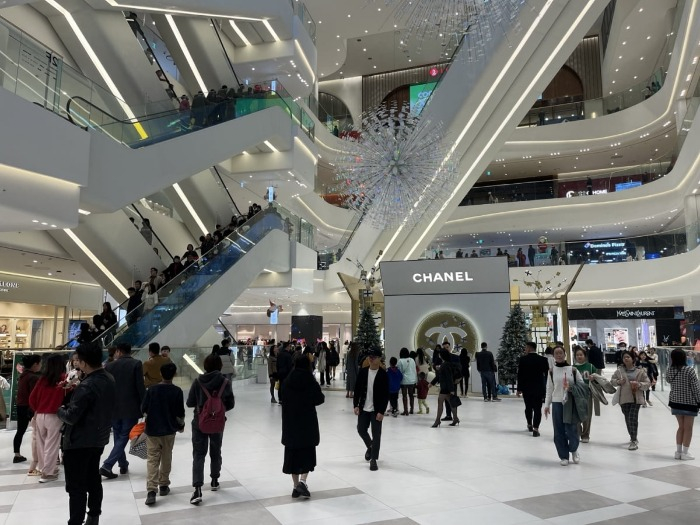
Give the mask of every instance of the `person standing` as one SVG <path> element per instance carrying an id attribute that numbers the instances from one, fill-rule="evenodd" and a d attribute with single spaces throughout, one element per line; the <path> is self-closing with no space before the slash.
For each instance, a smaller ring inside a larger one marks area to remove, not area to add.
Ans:
<path id="1" fill-rule="evenodd" d="M 481 342 L 481 351 L 476 354 L 477 370 L 481 374 L 482 392 L 485 402 L 492 401 L 497 402 L 501 401 L 497 396 L 497 391 L 495 375 L 497 371 L 497 366 L 492 352 L 489 351 L 486 342 Z"/>
<path id="2" fill-rule="evenodd" d="M 408 349 L 404 347 L 400 351 L 398 364 L 398 368 L 402 374 L 401 387 L 403 410 L 402 415 L 414 414 L 414 399 L 417 380 L 417 366 L 415 360 L 410 357 L 410 353 Z"/>
<path id="3" fill-rule="evenodd" d="M 697 416 L 700 405 L 700 382 L 692 367 L 686 365 L 686 352 L 678 347 L 671 352 L 671 364 L 666 376 L 671 388 L 669 399 L 669 406 L 678 423 L 678 428 L 676 434 L 676 450 L 674 458 L 681 460 L 694 460 L 695 458 L 689 451 L 690 444 L 692 439 L 694 421 Z"/>
<path id="4" fill-rule="evenodd" d="M 417 390 L 418 408 L 418 414 L 423 414 L 423 406 L 426 410 L 425 414 L 429 414 L 429 406 L 427 403 L 427 397 L 430 387 L 430 383 L 427 381 L 425 372 L 418 372 L 418 381 L 416 389 Z"/>
<path id="5" fill-rule="evenodd" d="M 289 350 L 290 346 L 290 342 L 282 342 L 277 357 L 277 378 L 280 383 L 281 384 L 293 368 L 293 362 L 292 355 Z"/>
<path id="6" fill-rule="evenodd" d="M 37 449 L 38 469 L 42 474 L 38 482 L 43 483 L 54 481 L 58 479 L 58 469 L 56 463 L 59 451 L 62 423 L 56 414 L 64 399 L 65 391 L 61 384 L 65 378 L 65 369 L 62 355 L 54 354 L 47 359 L 44 372 L 29 396 L 29 404 L 35 415 L 35 425 L 34 429 Z"/>
<path id="7" fill-rule="evenodd" d="M 316 465 L 316 448 L 320 442 L 320 435 L 316 407 L 324 403 L 325 397 L 319 385 L 313 376 L 309 359 L 302 354 L 295 356 L 294 367 L 280 387 L 279 396 L 283 401 L 282 408 L 282 443 L 284 447 L 284 454 L 283 473 L 291 475 L 293 483 L 292 498 L 304 497 L 308 499 L 311 495 L 308 489 L 307 479 L 309 472 L 313 471 Z"/>
<path id="8" fill-rule="evenodd" d="M 223 427 L 220 432 L 206 433 L 200 429 L 199 418 L 205 404 L 209 398 L 219 397 L 226 413 L 235 407 L 235 400 L 230 382 L 221 374 L 222 364 L 221 357 L 215 354 L 209 354 L 204 361 L 204 373 L 195 380 L 190 389 L 186 405 L 194 410 L 192 425 L 193 463 L 193 483 L 194 491 L 190 500 L 190 504 L 197 505 L 202 502 L 202 493 L 201 488 L 204 482 L 204 466 L 207 450 L 209 450 L 210 464 L 211 490 L 216 492 L 220 487 L 219 480 L 222 462 L 221 448 L 223 437 Z"/>
<path id="9" fill-rule="evenodd" d="M 359 364 L 360 348 L 358 343 L 353 342 L 349 344 L 349 349 L 346 355 L 345 363 L 346 379 L 346 398 L 350 398 L 354 397 L 354 393 L 356 386 L 357 377 L 359 372 Z"/>
<path id="10" fill-rule="evenodd" d="M 149 344 L 148 350 L 149 354 L 149 359 L 144 362 L 142 366 L 143 380 L 146 389 L 154 385 L 159 384 L 162 380 L 162 378 L 160 370 L 163 365 L 171 362 L 171 358 L 162 356 L 160 352 L 161 350 L 159 343 L 155 342 Z"/>
<path id="11" fill-rule="evenodd" d="M 463 347 L 460 351 L 459 358 L 462 375 L 462 377 L 459 383 L 460 391 L 460 395 L 467 397 L 469 388 L 470 369 L 470 365 L 471 359 L 469 353 L 467 349 Z"/>
<path id="12" fill-rule="evenodd" d="M 129 433 L 138 420 L 142 416 L 141 407 L 145 394 L 142 362 L 131 357 L 131 345 L 124 343 L 119 343 L 115 355 L 115 360 L 107 365 L 105 369 L 114 379 L 117 389 L 117 393 L 112 414 L 113 446 L 112 450 L 98 472 L 107 479 L 115 479 L 118 475 L 112 472 L 113 465 L 118 462 L 120 469 L 120 474 L 128 473 L 128 463 L 125 452 L 125 448 L 129 441 Z"/>
<path id="13" fill-rule="evenodd" d="M 87 518 L 84 525 L 98 525 L 101 512 L 103 493 L 99 467 L 99 461 L 105 446 L 109 441 L 110 430 L 112 421 L 112 411 L 116 403 L 116 386 L 113 377 L 102 368 L 102 351 L 98 344 L 83 344 L 76 349 L 78 364 L 84 376 L 70 398 L 69 404 L 60 407 L 57 413 L 59 419 L 65 424 L 63 433 L 64 469 L 66 481 L 66 491 L 69 495 L 69 517 L 68 525 L 82 525 L 85 518 L 87 504 Z"/>
<path id="14" fill-rule="evenodd" d="M 222 368 L 221 373 L 230 381 L 232 381 L 236 374 L 234 363 L 235 361 L 230 345 L 230 341 L 228 338 L 224 338 L 221 342 L 221 346 L 214 345 L 212 352 L 217 354 L 221 357 L 222 363 Z"/>
<path id="15" fill-rule="evenodd" d="M 651 387 L 655 386 L 657 379 L 657 369 L 655 365 L 649 360 L 648 355 L 644 350 L 638 353 L 637 363 L 636 364 L 644 369 L 650 381 Z M 653 402 L 651 401 L 650 396 L 651 388 L 645 391 L 645 402 L 644 407 L 649 406 L 653 406 Z"/>
<path id="16" fill-rule="evenodd" d="M 547 359 L 537 354 L 536 349 L 536 343 L 532 342 L 526 342 L 525 347 L 525 355 L 520 357 L 518 366 L 517 387 L 517 395 L 522 396 L 525 403 L 525 414 L 528 431 L 532 432 L 533 437 L 540 437 L 539 427 L 541 422 L 542 412 L 542 407 L 546 393 L 545 386 L 549 367 Z"/>
<path id="17" fill-rule="evenodd" d="M 14 452 L 13 463 L 18 463 L 26 461 L 26 458 L 20 454 L 20 449 L 22 441 L 33 415 L 29 403 L 30 395 L 40 378 L 39 371 L 41 367 L 41 358 L 39 354 L 24 355 L 22 359 L 23 370 L 18 380 L 18 384 L 16 401 L 17 413 L 17 429 L 13 440 Z"/>
<path id="18" fill-rule="evenodd" d="M 577 346 L 574 351 L 574 358 L 575 362 L 573 366 L 577 369 L 583 378 L 585 384 L 589 385 L 591 376 L 598 373 L 597 368 L 587 360 L 587 354 L 585 349 Z M 588 443 L 590 439 L 590 432 L 594 403 L 593 396 L 589 388 L 588 411 L 588 418 L 584 421 L 578 422 L 578 431 L 581 443 Z"/>
<path id="19" fill-rule="evenodd" d="M 585 342 L 587 349 L 587 354 L 588 362 L 592 365 L 599 371 L 603 370 L 605 367 L 605 362 L 603 354 L 600 348 L 596 346 L 593 340 L 589 338 Z"/>
<path id="20" fill-rule="evenodd" d="M 580 462 L 580 456 L 578 452 L 579 442 L 578 432 L 576 425 L 564 422 L 564 410 L 563 406 L 567 399 L 572 384 L 582 379 L 578 371 L 566 362 L 566 354 L 564 348 L 557 346 L 553 351 L 555 366 L 548 374 L 544 412 L 546 417 L 551 413 L 554 432 L 554 441 L 560 460 L 560 465 L 565 466 L 569 465 L 569 454 L 576 465 Z"/>
<path id="21" fill-rule="evenodd" d="M 318 367 L 320 378 L 320 382 L 321 386 L 330 386 L 330 378 L 328 358 L 328 347 L 326 342 L 323 341 L 318 344 L 317 351 Z"/>
<path id="22" fill-rule="evenodd" d="M 457 414 L 457 406 L 450 406 L 450 400 L 451 396 L 456 395 L 456 386 L 454 382 L 454 376 L 453 367 L 460 365 L 451 364 L 451 355 L 448 349 L 441 349 L 441 357 L 443 361 L 437 372 L 435 380 L 440 383 L 440 392 L 438 398 L 438 408 L 435 421 L 432 427 L 436 428 L 440 426 L 443 406 L 448 406 L 451 408 L 452 420 L 451 426 L 455 426 L 459 425 L 460 421 Z"/>
<path id="23" fill-rule="evenodd" d="M 392 356 L 390 359 L 390 365 L 387 371 L 389 379 L 389 400 L 391 408 L 391 414 L 394 418 L 398 416 L 398 396 L 401 389 L 401 383 L 403 376 L 401 372 L 397 367 L 398 361 L 396 357 Z"/>
<path id="24" fill-rule="evenodd" d="M 354 413 L 358 416 L 357 430 L 366 447 L 365 460 L 370 461 L 370 471 L 378 470 L 377 462 L 379 455 L 381 444 L 382 423 L 389 399 L 389 385 L 388 374 L 381 366 L 381 350 L 373 348 L 366 353 L 369 365 L 359 370 L 353 398 Z M 371 427 L 372 437 L 367 431 Z"/>
<path id="25" fill-rule="evenodd" d="M 533 245 L 529 245 L 528 252 L 528 258 L 529 266 L 534 267 L 535 265 L 535 259 L 536 251 Z"/>
<path id="26" fill-rule="evenodd" d="M 619 404 L 624 415 L 627 428 L 630 438 L 628 450 L 638 450 L 638 421 L 639 411 L 645 400 L 644 391 L 650 387 L 650 382 L 644 370 L 640 367 L 635 367 L 635 359 L 633 355 L 630 351 L 625 350 L 621 352 L 622 365 L 617 368 L 610 381 L 613 386 L 619 387 L 617 395 L 619 394 Z"/>
<path id="27" fill-rule="evenodd" d="M 159 496 L 167 496 L 170 492 L 170 475 L 172 460 L 172 455 L 176 432 L 184 432 L 185 420 L 184 396 L 182 389 L 172 383 L 177 370 L 176 364 L 170 362 L 162 365 L 161 370 L 162 381 L 158 384 L 151 387 L 146 393 L 141 408 L 146 417 L 147 473 L 147 496 L 145 502 L 146 506 L 156 504 L 156 490 L 159 489 Z"/>
<path id="28" fill-rule="evenodd" d="M 267 364 L 268 368 L 268 376 L 270 380 L 270 387 L 271 403 L 277 404 L 277 401 L 274 394 L 275 390 L 275 385 L 278 379 L 277 368 L 277 357 L 278 347 L 275 345 L 271 345 L 270 351 Z"/>

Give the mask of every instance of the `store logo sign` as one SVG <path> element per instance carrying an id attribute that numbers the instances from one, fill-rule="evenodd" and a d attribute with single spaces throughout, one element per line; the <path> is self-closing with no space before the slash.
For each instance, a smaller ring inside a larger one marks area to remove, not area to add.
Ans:
<path id="1" fill-rule="evenodd" d="M 655 310 L 627 310 L 617 310 L 617 317 L 620 318 L 655 318 Z"/>
<path id="2" fill-rule="evenodd" d="M 0 281 L 0 292 L 4 293 L 8 293 L 9 291 L 14 289 L 18 289 L 20 285 L 19 284 L 18 282 L 8 281 Z"/>
<path id="3" fill-rule="evenodd" d="M 414 273 L 412 277 L 415 283 L 449 282 L 464 282 L 473 281 L 474 279 L 469 276 L 468 272 L 458 271 L 456 272 L 421 273 Z"/>

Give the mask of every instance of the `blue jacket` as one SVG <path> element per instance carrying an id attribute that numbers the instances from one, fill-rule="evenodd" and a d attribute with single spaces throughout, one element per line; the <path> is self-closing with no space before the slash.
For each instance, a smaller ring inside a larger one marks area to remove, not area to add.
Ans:
<path id="1" fill-rule="evenodd" d="M 399 391 L 401 386 L 403 375 L 399 369 L 394 367 L 389 367 L 387 370 L 389 381 L 389 393 L 395 393 Z"/>

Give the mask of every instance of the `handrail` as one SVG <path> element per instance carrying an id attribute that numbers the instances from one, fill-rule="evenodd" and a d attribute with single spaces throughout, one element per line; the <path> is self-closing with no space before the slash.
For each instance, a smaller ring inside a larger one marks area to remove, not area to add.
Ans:
<path id="1" fill-rule="evenodd" d="M 233 74 L 236 81 L 236 85 L 238 86 L 242 85 L 236 73 L 230 58 L 222 40 L 219 30 L 217 27 L 217 20 L 211 18 L 210 21 L 213 27 L 225 58 L 226 58 L 228 64 L 230 69 Z"/>
<path id="2" fill-rule="evenodd" d="M 163 247 L 171 260 L 174 260 L 174 257 L 162 240 L 157 234 L 153 228 L 150 224 L 150 220 L 146 219 L 143 215 L 138 209 L 135 204 L 132 203 L 132 207 L 142 220 L 143 221 L 148 221 L 149 228 L 162 247 Z"/>
<path id="3" fill-rule="evenodd" d="M 168 110 L 142 116 L 135 119 L 119 119 L 104 109 L 81 96 L 73 96 L 68 99 L 66 105 L 67 119 L 73 124 L 85 130 L 89 129 L 89 127 L 84 127 L 74 121 L 70 109 L 73 100 L 78 100 L 98 110 L 115 121 L 115 123 L 126 124 L 133 124 L 137 122 L 144 122 L 150 119 L 159 118 L 171 114 L 178 114 L 180 110 L 173 108 L 172 110 Z"/>
<path id="4" fill-rule="evenodd" d="M 235 202 L 232 196 L 222 178 L 217 167 L 218 166 L 212 166 L 212 167 L 228 196 L 235 208 L 238 214 L 239 215 L 243 215 L 242 213 Z"/>

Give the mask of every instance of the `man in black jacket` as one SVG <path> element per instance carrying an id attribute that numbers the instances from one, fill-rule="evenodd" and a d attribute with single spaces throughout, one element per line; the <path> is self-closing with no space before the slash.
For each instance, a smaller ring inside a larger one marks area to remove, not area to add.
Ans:
<path id="1" fill-rule="evenodd" d="M 495 375 L 497 371 L 497 366 L 492 352 L 488 350 L 486 342 L 481 342 L 481 351 L 476 353 L 475 357 L 476 359 L 477 369 L 480 373 L 482 385 L 482 393 L 485 401 L 492 401 L 497 402 L 501 401 L 497 396 L 497 391 Z"/>
<path id="2" fill-rule="evenodd" d="M 586 342 L 588 358 L 588 361 L 599 370 L 605 369 L 605 362 L 603 354 L 600 348 L 595 345 L 593 339 L 587 339 Z"/>
<path id="3" fill-rule="evenodd" d="M 81 525 L 85 516 L 87 503 L 88 515 L 84 525 L 98 525 L 103 495 L 99 466 L 100 457 L 109 439 L 112 410 L 115 404 L 116 390 L 114 380 L 102 367 L 102 353 L 100 347 L 94 344 L 86 344 L 78 347 L 76 351 L 78 366 L 85 376 L 71 396 L 70 403 L 59 408 L 57 415 L 65 425 L 63 437 L 64 463 L 66 483 L 66 491 L 69 495 L 69 506 L 70 518 L 67 525 Z"/>
<path id="4" fill-rule="evenodd" d="M 528 430 L 532 432 L 534 437 L 540 437 L 539 428 L 541 420 L 542 410 L 542 406 L 545 396 L 545 391 L 546 379 L 549 367 L 547 359 L 541 356 L 536 353 L 536 344 L 533 342 L 527 342 L 525 346 L 526 355 L 521 357 L 518 364 L 517 395 L 522 395 L 525 403 L 525 413 Z"/>
<path id="5" fill-rule="evenodd" d="M 129 441 L 129 433 L 142 415 L 141 407 L 145 396 L 143 366 L 140 360 L 134 359 L 131 355 L 131 346 L 126 343 L 120 343 L 115 353 L 115 360 L 106 365 L 106 371 L 112 375 L 117 386 L 117 395 L 113 409 L 112 422 L 114 441 L 112 450 L 100 469 L 100 474 L 111 480 L 119 476 L 111 471 L 115 463 L 119 464 L 121 474 L 127 474 L 129 464 L 126 457 L 125 448 Z"/>
<path id="6" fill-rule="evenodd" d="M 280 344 L 276 362 L 277 370 L 277 378 L 280 384 L 281 385 L 284 380 L 291 371 L 293 366 L 293 358 L 291 353 L 289 352 L 290 346 L 288 342 L 284 342 Z M 282 401 L 280 398 L 279 402 L 281 405 Z"/>
<path id="7" fill-rule="evenodd" d="M 354 412 L 358 417 L 357 429 L 367 448 L 365 455 L 365 459 L 370 462 L 370 470 L 374 471 L 378 470 L 377 462 L 380 450 L 382 423 L 389 399 L 389 384 L 387 371 L 381 367 L 381 360 L 382 352 L 378 349 L 371 349 L 368 353 L 369 367 L 361 368 L 358 374 L 353 400 Z M 372 438 L 367 431 L 371 425 Z"/>

